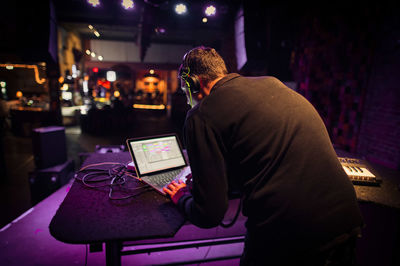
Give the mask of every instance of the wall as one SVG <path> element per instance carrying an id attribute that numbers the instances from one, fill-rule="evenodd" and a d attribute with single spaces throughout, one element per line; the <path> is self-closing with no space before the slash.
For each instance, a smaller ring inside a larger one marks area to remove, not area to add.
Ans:
<path id="1" fill-rule="evenodd" d="M 317 109 L 326 125 L 332 141 L 335 146 L 365 158 L 393 168 L 399 168 L 400 162 L 400 126 L 400 78 L 398 74 L 400 63 L 399 40 L 395 39 L 399 34 L 399 22 L 398 15 L 391 11 L 389 6 L 382 7 L 376 4 L 370 6 L 350 7 L 346 10 L 326 10 L 313 13 L 306 13 L 299 24 L 299 33 L 295 53 L 295 59 L 292 66 L 294 77 L 298 84 L 298 91 L 306 97 Z"/>
<path id="2" fill-rule="evenodd" d="M 112 41 L 94 40 L 90 40 L 90 50 L 94 52 L 103 56 L 105 61 L 122 62 L 140 62 L 140 56 L 139 47 L 133 42 Z M 144 59 L 144 63 L 181 63 L 183 56 L 193 46 L 187 45 L 177 45 L 155 44 L 151 44 L 148 49 L 146 53 L 146 57 Z M 92 61 L 97 61 L 97 58 L 91 58 Z"/>
<path id="3" fill-rule="evenodd" d="M 358 147 L 358 152 L 368 160 L 376 162 L 394 169 L 400 169 L 400 38 L 400 24 L 397 16 L 385 16 L 382 27 L 381 33 L 375 54 L 374 61 L 367 90 L 366 104 L 361 125 L 360 135 L 360 139 Z"/>

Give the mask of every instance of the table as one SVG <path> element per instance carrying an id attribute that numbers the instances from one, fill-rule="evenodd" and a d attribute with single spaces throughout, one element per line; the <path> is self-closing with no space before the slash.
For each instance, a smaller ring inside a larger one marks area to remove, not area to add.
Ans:
<path id="1" fill-rule="evenodd" d="M 122 245 L 124 241 L 150 241 L 158 239 L 171 238 L 176 234 L 185 223 L 185 219 L 172 202 L 166 197 L 154 191 L 148 191 L 130 199 L 122 200 L 109 200 L 108 188 L 94 189 L 86 187 L 79 181 L 74 181 L 72 187 L 50 223 L 50 231 L 51 235 L 62 242 L 74 244 L 98 244 L 105 243 L 106 249 L 106 259 L 107 265 L 120 265 Z M 380 223 L 382 219 L 376 213 L 387 216 L 388 225 L 394 230 L 390 243 L 390 254 L 398 248 L 400 235 L 396 221 L 400 221 L 399 215 L 400 203 L 400 193 L 398 185 L 398 171 L 372 165 L 373 172 L 379 175 L 383 180 L 382 184 L 378 187 L 360 186 L 354 186 L 363 214 L 369 215 L 366 222 L 373 231 L 367 231 L 363 241 L 367 242 L 363 247 L 363 257 L 366 249 L 371 250 L 371 246 L 365 246 L 371 244 L 382 246 L 380 238 L 371 240 L 371 236 L 375 235 L 375 231 L 381 227 Z M 128 152 L 120 152 L 122 153 L 90 154 L 84 163 L 86 165 L 102 162 L 115 162 L 127 164 L 132 160 Z M 243 237 L 237 237 L 245 231 L 242 220 L 239 224 L 240 228 L 228 234 L 236 237 L 220 243 L 229 243 L 243 241 Z M 133 179 L 127 181 L 130 187 L 134 188 L 143 185 Z M 374 258 L 370 259 L 374 252 L 370 252 L 364 259 L 372 262 Z M 374 206 L 384 206 L 385 210 L 378 209 Z M 371 212 L 370 203 L 375 209 Z M 394 216 L 394 223 L 390 222 Z M 338 153 L 339 157 L 344 155 Z"/>
<path id="2" fill-rule="evenodd" d="M 172 202 L 166 197 L 154 191 L 147 191 L 138 196 L 123 200 L 109 200 L 109 188 L 95 189 L 86 187 L 79 181 L 74 180 L 70 190 L 54 216 L 49 226 L 51 235 L 62 242 L 74 244 L 85 244 L 106 243 L 106 257 L 107 265 L 120 265 L 120 257 L 119 252 L 122 241 L 170 237 L 174 235 L 184 223 L 185 219 Z M 93 154 L 88 157 L 83 165 L 87 165 L 102 162 L 116 162 L 129 163 L 131 159 L 128 152 L 121 153 Z M 133 179 L 127 179 L 127 184 L 133 188 L 143 184 Z M 104 165 L 105 169 L 111 165 Z"/>

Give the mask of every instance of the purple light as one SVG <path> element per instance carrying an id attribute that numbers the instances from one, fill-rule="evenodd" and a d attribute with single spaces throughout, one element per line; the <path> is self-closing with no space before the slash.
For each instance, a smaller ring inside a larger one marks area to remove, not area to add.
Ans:
<path id="1" fill-rule="evenodd" d="M 166 29 L 162 27 L 157 27 L 156 29 L 155 27 L 155 32 L 158 34 L 162 34 L 166 33 Z"/>
<path id="2" fill-rule="evenodd" d="M 87 0 L 87 1 L 92 7 L 96 7 L 100 5 L 100 0 Z"/>
<path id="3" fill-rule="evenodd" d="M 129 10 L 127 9 L 132 9 L 134 8 L 134 4 L 133 0 L 122 0 L 121 5 L 125 8 L 123 9 Z"/>
<path id="4" fill-rule="evenodd" d="M 208 6 L 207 6 L 205 10 L 205 15 L 208 16 L 214 16 L 216 13 L 216 7 L 212 5 Z"/>

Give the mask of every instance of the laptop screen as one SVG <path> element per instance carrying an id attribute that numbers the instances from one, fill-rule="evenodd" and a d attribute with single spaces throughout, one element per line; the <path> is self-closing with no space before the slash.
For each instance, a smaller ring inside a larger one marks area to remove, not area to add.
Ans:
<path id="1" fill-rule="evenodd" d="M 135 164 L 136 169 L 139 175 L 147 174 L 164 170 L 174 168 L 186 166 L 186 162 L 183 155 L 178 141 L 176 135 L 171 135 L 169 136 L 164 136 L 152 137 L 144 139 L 128 139 L 127 143 Z"/>

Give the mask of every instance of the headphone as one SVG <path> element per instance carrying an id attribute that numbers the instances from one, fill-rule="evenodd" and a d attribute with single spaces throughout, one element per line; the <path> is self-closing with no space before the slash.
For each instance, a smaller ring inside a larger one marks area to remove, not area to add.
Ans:
<path id="1" fill-rule="evenodd" d="M 194 74 L 190 73 L 190 69 L 187 63 L 187 56 L 190 51 L 184 55 L 183 64 L 182 62 L 180 73 L 181 71 L 180 76 L 181 78 L 185 83 L 189 93 L 190 100 L 190 104 L 193 108 L 192 95 L 194 93 L 199 93 L 200 91 L 200 82 L 198 76 Z"/>

